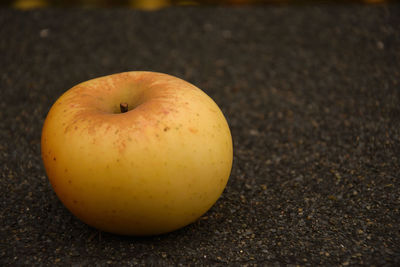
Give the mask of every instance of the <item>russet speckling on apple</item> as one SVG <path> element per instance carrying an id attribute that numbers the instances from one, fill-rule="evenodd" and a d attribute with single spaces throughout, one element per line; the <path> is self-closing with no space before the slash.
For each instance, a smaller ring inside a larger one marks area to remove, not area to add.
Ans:
<path id="1" fill-rule="evenodd" d="M 47 175 L 54 190 L 61 201 L 74 215 L 89 225 L 104 231 L 126 235 L 153 235 L 165 233 L 178 229 L 195 221 L 213 205 L 222 193 L 227 183 L 232 166 L 233 152 L 231 133 L 225 117 L 215 102 L 201 90 L 193 85 L 176 77 L 160 73 L 135 71 L 106 76 L 87 81 L 77 85 L 66 92 L 54 103 L 47 116 L 42 130 L 41 149 L 42 157 Z"/>

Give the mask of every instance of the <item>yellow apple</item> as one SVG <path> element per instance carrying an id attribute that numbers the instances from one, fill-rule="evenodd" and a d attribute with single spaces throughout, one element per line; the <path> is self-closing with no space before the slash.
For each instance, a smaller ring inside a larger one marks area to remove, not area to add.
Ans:
<path id="1" fill-rule="evenodd" d="M 79 84 L 64 93 L 52 106 L 45 121 L 42 132 L 41 147 L 42 157 L 48 178 L 59 199 L 72 213 L 87 224 L 104 231 L 127 235 L 154 235 L 172 231 L 194 222 L 214 204 L 222 193 L 227 183 L 232 165 L 233 153 L 231 133 L 225 117 L 214 101 L 202 91 L 190 83 L 169 75 L 152 72 L 127 72 L 102 77 Z"/>

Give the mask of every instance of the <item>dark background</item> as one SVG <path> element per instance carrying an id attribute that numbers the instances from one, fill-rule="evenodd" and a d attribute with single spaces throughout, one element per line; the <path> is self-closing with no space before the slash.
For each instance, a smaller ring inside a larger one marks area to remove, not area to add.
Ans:
<path id="1" fill-rule="evenodd" d="M 152 10 L 172 6 L 245 6 L 280 5 L 300 5 L 333 3 L 346 4 L 356 3 L 373 4 L 378 4 L 395 2 L 398 0 L 1 0 L 0 5 L 7 6 L 11 6 L 20 9 L 27 9 L 41 7 L 104 7 L 108 8 L 113 7 L 125 7 L 139 9 Z"/>
<path id="2" fill-rule="evenodd" d="M 400 114 L 400 4 L 367 6 L 351 5 L 240 7 L 175 7 L 149 12 L 119 9 L 43 9 L 20 11 L 3 8 L 0 13 L 0 265 L 101 265 L 225 265 L 287 265 L 379 265 L 394 266 L 400 264 L 399 190 Z M 78 83 L 96 77 L 129 70 L 148 70 L 169 73 L 193 83 L 210 95 L 222 109 L 231 127 L 234 143 L 234 164 L 227 188 L 214 207 L 194 224 L 169 234 L 145 238 L 123 237 L 97 231 L 80 222 L 65 209 L 52 190 L 46 177 L 40 156 L 40 138 L 42 124 L 51 105 L 63 92 Z"/>

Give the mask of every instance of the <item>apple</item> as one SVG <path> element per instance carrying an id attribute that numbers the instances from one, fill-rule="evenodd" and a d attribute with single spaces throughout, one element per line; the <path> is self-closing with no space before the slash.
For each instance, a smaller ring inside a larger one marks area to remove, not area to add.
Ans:
<path id="1" fill-rule="evenodd" d="M 201 90 L 188 82 L 166 74 L 151 72 L 132 71 L 101 77 L 78 84 L 63 94 L 52 106 L 45 120 L 42 132 L 41 147 L 42 157 L 48 178 L 59 199 L 74 215 L 87 224 L 103 231 L 124 235 L 153 235 L 165 233 L 181 228 L 195 221 L 207 211 L 217 200 L 224 190 L 231 172 L 233 156 L 232 138 L 228 124 L 223 114 L 215 102 Z"/>

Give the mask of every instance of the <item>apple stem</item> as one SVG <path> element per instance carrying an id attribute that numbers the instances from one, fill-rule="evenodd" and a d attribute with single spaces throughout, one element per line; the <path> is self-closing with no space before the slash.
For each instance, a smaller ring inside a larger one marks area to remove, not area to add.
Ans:
<path id="1" fill-rule="evenodd" d="M 124 113 L 128 111 L 128 104 L 124 102 L 125 103 L 120 103 L 120 109 L 121 113 Z"/>

